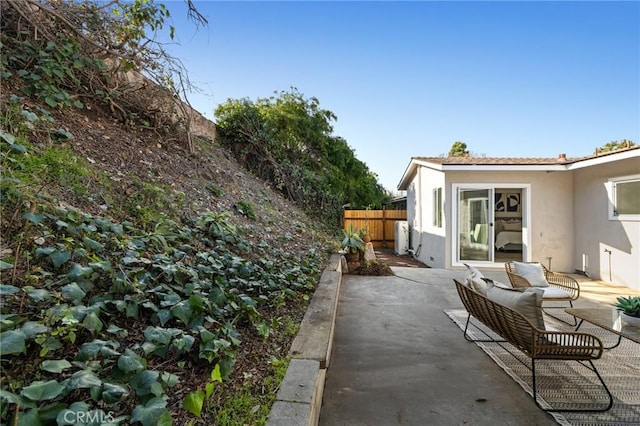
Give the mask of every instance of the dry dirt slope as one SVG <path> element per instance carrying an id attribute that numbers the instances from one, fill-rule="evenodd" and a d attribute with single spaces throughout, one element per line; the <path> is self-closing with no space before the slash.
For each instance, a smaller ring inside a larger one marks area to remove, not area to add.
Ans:
<path id="1" fill-rule="evenodd" d="M 237 212 L 238 203 L 247 203 L 252 206 L 256 216 L 254 221 L 241 214 L 233 214 L 233 220 L 247 231 L 245 235 L 250 241 L 267 243 L 301 253 L 320 244 L 325 248 L 333 237 L 333 232 L 298 209 L 263 181 L 259 180 L 233 159 L 225 148 L 217 145 L 211 137 L 212 122 L 207 127 L 199 126 L 200 134 L 196 136 L 196 154 L 189 154 L 184 135 L 165 135 L 143 128 L 128 128 L 95 109 L 69 110 L 56 114 L 57 123 L 75 136 L 69 143 L 73 150 L 88 161 L 96 171 L 107 173 L 117 191 L 129 194 L 140 188 L 133 183 L 141 181 L 174 191 L 184 200 L 179 208 L 187 214 L 208 210 L 214 212 Z M 104 188 L 92 188 L 93 193 L 84 208 L 98 214 L 109 214 L 109 208 L 101 194 Z"/>

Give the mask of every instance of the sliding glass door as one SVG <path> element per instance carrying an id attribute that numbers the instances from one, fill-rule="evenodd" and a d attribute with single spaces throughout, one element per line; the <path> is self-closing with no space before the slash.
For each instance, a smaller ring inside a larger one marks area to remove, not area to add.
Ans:
<path id="1" fill-rule="evenodd" d="M 471 261 L 484 261 L 493 262 L 493 210 L 493 188 L 472 189 L 458 188 L 458 216 L 457 220 L 458 228 L 458 259 L 460 262 Z"/>

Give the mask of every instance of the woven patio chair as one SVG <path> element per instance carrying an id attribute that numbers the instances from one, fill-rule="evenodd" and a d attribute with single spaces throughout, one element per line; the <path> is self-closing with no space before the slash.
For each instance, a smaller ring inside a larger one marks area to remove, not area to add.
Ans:
<path id="1" fill-rule="evenodd" d="M 577 281 L 569 275 L 551 271 L 542 264 L 538 262 L 519 262 L 528 265 L 539 265 L 542 269 L 546 282 L 550 285 L 547 287 L 542 287 L 544 291 L 543 302 L 568 302 L 569 307 L 573 307 L 573 302 L 579 298 L 580 292 L 580 287 Z M 505 262 L 505 269 L 511 284 L 514 288 L 524 288 L 534 286 L 527 278 L 517 274 L 514 261 Z M 573 316 L 573 324 L 548 312 L 549 309 L 565 309 L 567 306 L 550 306 L 543 309 L 548 315 L 568 325 L 577 326 L 577 320 Z"/>

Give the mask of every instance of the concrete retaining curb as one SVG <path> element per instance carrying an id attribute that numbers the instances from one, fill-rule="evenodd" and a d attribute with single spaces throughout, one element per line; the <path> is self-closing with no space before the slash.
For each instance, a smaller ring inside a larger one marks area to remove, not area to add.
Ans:
<path id="1" fill-rule="evenodd" d="M 331 256 L 328 267 L 324 270 L 289 352 L 291 360 L 272 407 L 267 422 L 267 426 L 298 426 L 305 425 L 314 426 L 318 424 L 327 366 L 330 360 L 336 313 L 342 275 L 343 256 L 335 254 Z"/>

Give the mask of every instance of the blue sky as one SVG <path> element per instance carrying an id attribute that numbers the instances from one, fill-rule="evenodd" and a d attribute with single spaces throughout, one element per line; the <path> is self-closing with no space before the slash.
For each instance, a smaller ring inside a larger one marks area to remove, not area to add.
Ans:
<path id="1" fill-rule="evenodd" d="M 228 99 L 264 98 L 295 86 L 306 97 L 318 97 L 321 107 L 338 115 L 333 134 L 343 137 L 387 189 L 394 191 L 412 157 L 445 155 L 456 140 L 464 141 L 473 154 L 495 157 L 554 157 L 563 152 L 570 157 L 587 155 L 611 140 L 630 139 L 640 144 L 640 2 L 523 2 L 517 1 L 483 2 L 326 2 L 247 2 L 195 1 L 198 10 L 209 19 L 208 27 L 198 29 L 186 19 L 185 2 L 155 0 L 169 6 L 179 42 L 169 50 L 185 64 L 192 82 L 204 92 L 189 96 L 194 108 L 215 121 L 214 108 Z"/>

